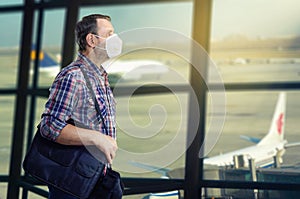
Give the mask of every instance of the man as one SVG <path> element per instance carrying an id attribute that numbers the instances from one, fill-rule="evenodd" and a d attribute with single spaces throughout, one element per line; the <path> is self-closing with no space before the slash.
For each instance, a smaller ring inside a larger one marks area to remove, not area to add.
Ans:
<path id="1" fill-rule="evenodd" d="M 40 131 L 43 137 L 64 145 L 93 145 L 102 151 L 108 164 L 112 164 L 117 152 L 116 134 L 115 107 L 116 106 L 114 98 L 108 82 L 108 76 L 102 65 L 108 59 L 121 53 L 122 42 L 114 32 L 110 17 L 105 15 L 94 14 L 82 18 L 82 20 L 77 23 L 75 32 L 79 50 L 77 59 L 68 66 L 62 69 L 55 79 L 50 89 L 50 94 L 43 113 L 40 127 Z M 86 72 L 92 85 L 92 88 L 96 96 L 103 118 L 99 123 L 99 116 L 96 111 L 93 96 L 89 90 L 86 81 L 80 68 Z M 49 187 L 49 199 L 66 199 L 74 197 L 50 186 Z"/>

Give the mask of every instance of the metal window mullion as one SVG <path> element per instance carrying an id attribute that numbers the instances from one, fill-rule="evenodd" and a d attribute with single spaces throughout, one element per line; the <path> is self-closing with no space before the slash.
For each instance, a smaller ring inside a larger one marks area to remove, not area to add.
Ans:
<path id="1" fill-rule="evenodd" d="M 33 28 L 34 8 L 34 0 L 26 0 L 25 3 L 23 18 L 22 32 L 20 57 L 19 61 L 17 93 L 15 108 L 14 123 L 11 150 L 10 165 L 8 187 L 7 194 L 7 198 L 14 199 L 19 199 L 19 186 L 18 182 L 20 178 L 21 172 L 22 155 L 23 151 L 25 128 L 26 112 L 27 93 L 29 76 L 30 64 L 30 55 L 32 39 Z"/>

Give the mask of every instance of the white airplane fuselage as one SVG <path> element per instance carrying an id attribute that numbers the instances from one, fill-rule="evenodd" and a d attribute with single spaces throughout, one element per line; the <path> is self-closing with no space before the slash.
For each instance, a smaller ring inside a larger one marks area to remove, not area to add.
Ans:
<path id="1" fill-rule="evenodd" d="M 273 165 L 274 161 L 274 156 L 278 155 L 281 157 L 284 153 L 284 142 L 280 143 L 260 146 L 256 145 L 248 147 L 238 150 L 227 153 L 209 158 L 205 159 L 204 160 L 204 164 L 223 166 L 233 165 L 234 161 L 233 160 L 234 156 L 243 155 L 244 157 L 245 166 L 247 167 L 248 165 L 248 159 L 252 159 L 255 161 L 256 167 L 268 167 Z"/>
<path id="2" fill-rule="evenodd" d="M 256 144 L 252 146 L 244 148 L 234 151 L 204 159 L 204 164 L 210 165 L 225 166 L 234 165 L 234 156 L 243 156 L 244 162 L 244 166 L 248 167 L 248 159 L 253 159 L 255 163 L 256 167 L 266 167 L 271 166 L 274 162 L 274 156 L 277 156 L 281 162 L 281 157 L 284 153 L 287 142 L 284 138 L 285 117 L 286 101 L 286 95 L 283 91 L 279 96 L 274 113 L 272 121 L 270 127 L 269 132 Z"/>

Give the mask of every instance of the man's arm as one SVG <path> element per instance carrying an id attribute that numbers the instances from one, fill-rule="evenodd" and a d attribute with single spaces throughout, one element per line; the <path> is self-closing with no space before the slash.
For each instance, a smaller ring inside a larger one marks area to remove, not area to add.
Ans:
<path id="1" fill-rule="evenodd" d="M 62 130 L 56 140 L 56 142 L 61 144 L 68 145 L 93 145 L 95 146 L 104 153 L 109 164 L 112 164 L 112 160 L 115 158 L 117 149 L 118 149 L 116 141 L 111 137 L 93 130 L 92 130 L 81 128 L 68 124 Z"/>

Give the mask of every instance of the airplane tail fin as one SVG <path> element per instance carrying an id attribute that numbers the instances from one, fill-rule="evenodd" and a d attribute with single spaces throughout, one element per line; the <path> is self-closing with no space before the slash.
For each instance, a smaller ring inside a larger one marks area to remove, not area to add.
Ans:
<path id="1" fill-rule="evenodd" d="M 33 60 L 33 61 L 38 58 L 40 62 L 40 67 L 42 68 L 53 67 L 58 65 L 59 64 L 46 53 L 47 52 L 41 51 L 37 57 L 35 47 L 33 47 L 31 53 L 31 60 Z"/>
<path id="2" fill-rule="evenodd" d="M 285 118 L 286 112 L 286 94 L 285 92 L 281 92 L 279 95 L 275 111 L 273 116 L 271 125 L 268 134 L 257 144 L 259 145 L 263 145 L 275 143 L 279 142 L 284 140 Z"/>
<path id="3" fill-rule="evenodd" d="M 38 56 L 37 54 L 35 45 L 32 46 L 31 55 L 31 60 L 33 61 L 37 59 L 39 60 L 39 71 L 42 72 L 46 73 L 50 76 L 56 76 L 59 71 L 60 71 L 60 67 L 57 61 L 56 61 L 48 55 L 45 51 L 41 50 Z"/>

